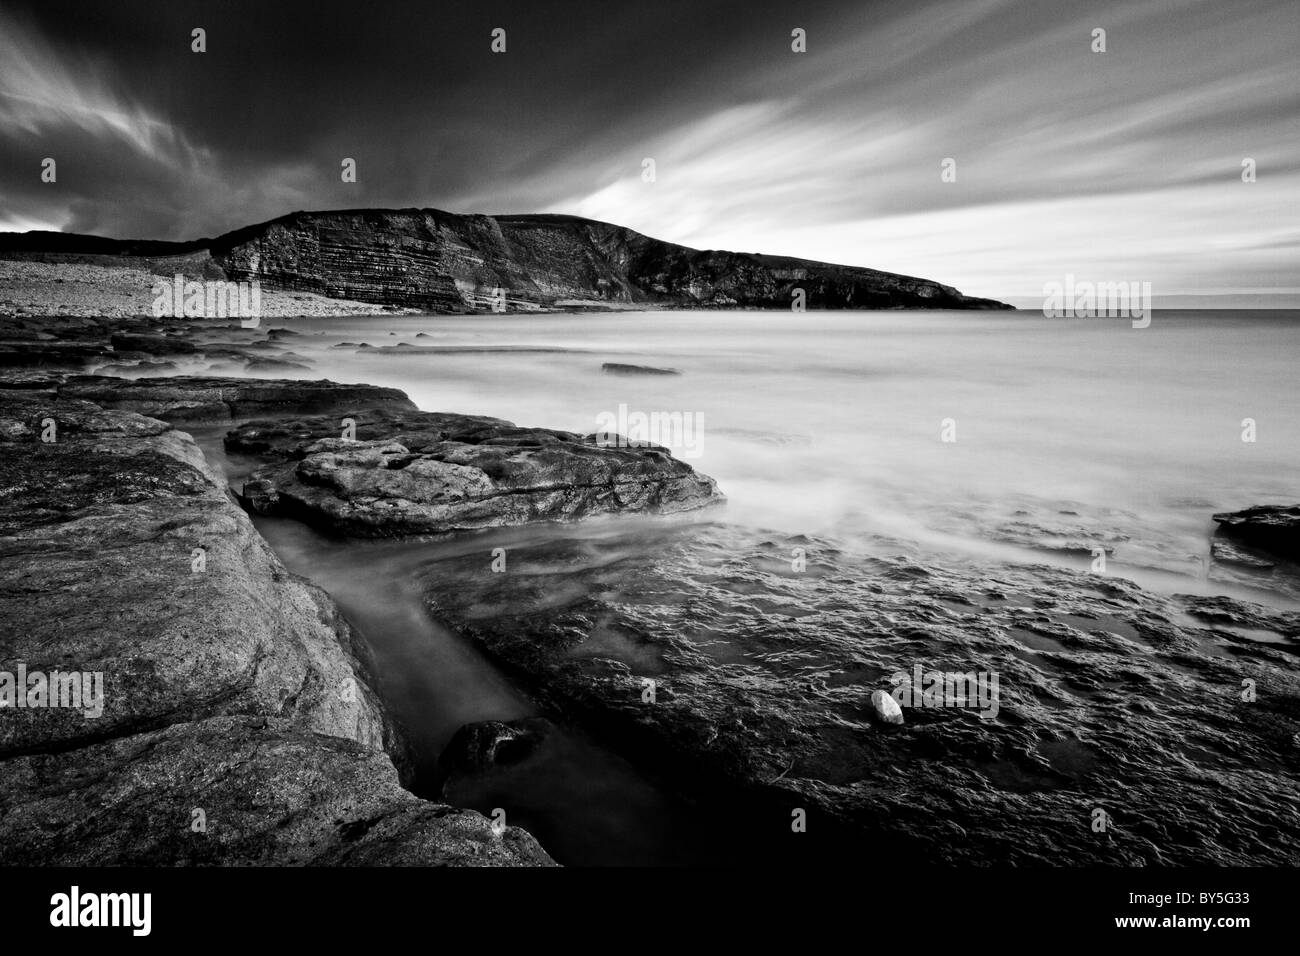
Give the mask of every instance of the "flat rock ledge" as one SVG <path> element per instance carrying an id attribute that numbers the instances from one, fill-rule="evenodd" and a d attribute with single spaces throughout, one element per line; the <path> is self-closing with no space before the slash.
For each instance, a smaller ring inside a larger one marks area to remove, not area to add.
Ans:
<path id="1" fill-rule="evenodd" d="M 1214 514 L 1212 519 L 1219 524 L 1217 535 L 1250 548 L 1294 562 L 1300 562 L 1300 504 L 1289 506 L 1258 506 L 1235 512 Z"/>
<path id="2" fill-rule="evenodd" d="M 328 380 L 311 381 L 190 376 L 131 380 L 112 376 L 82 375 L 67 377 L 56 389 L 60 396 L 85 400 L 104 407 L 135 412 L 179 424 L 217 423 L 271 415 L 325 413 L 353 414 L 377 408 L 414 411 L 416 407 L 400 390 L 368 385 L 339 384 Z"/>
<path id="3" fill-rule="evenodd" d="M 660 446 L 607 442 L 569 432 L 519 427 L 500 419 L 389 408 L 356 417 L 353 437 L 340 437 L 340 419 L 329 416 L 247 423 L 226 435 L 227 450 L 270 458 L 243 486 L 244 503 L 258 513 L 285 515 L 348 536 L 373 537 L 440 534 L 543 521 L 568 521 L 600 514 L 671 514 L 703 508 L 725 500 L 713 479 L 698 473 Z"/>
<path id="4" fill-rule="evenodd" d="M 196 393 L 168 394 L 177 381 L 160 382 L 147 395 L 131 391 L 140 383 L 84 381 L 0 390 L 0 865 L 287 865 L 550 865 L 552 861 L 531 835 L 517 828 L 497 829 L 481 814 L 419 799 L 401 787 L 405 748 L 366 680 L 365 650 L 326 593 L 286 570 L 239 509 L 190 436 L 133 408 L 189 413 Z M 204 415 L 232 414 L 268 402 L 296 406 L 265 383 L 209 383 L 201 399 Z M 366 399 L 356 392 L 326 402 Z M 368 396 L 401 405 L 399 396 Z"/>

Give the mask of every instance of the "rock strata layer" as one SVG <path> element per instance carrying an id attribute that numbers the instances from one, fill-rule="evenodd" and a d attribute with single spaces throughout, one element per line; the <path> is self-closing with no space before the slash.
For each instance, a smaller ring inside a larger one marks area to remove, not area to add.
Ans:
<path id="1" fill-rule="evenodd" d="M 227 450 L 282 459 L 256 471 L 243 487 L 245 503 L 259 513 L 292 516 L 331 531 L 363 537 L 435 534 L 544 521 L 567 521 L 600 514 L 670 514 L 700 509 L 724 500 L 714 481 L 657 446 L 627 446 L 597 443 L 596 437 L 545 429 L 523 428 L 499 419 L 443 413 L 386 410 L 355 417 L 355 436 L 341 438 L 338 418 L 321 416 L 277 421 L 252 421 L 229 432 Z"/>
<path id="2" fill-rule="evenodd" d="M 356 209 L 339 211 L 297 212 L 221 236 L 182 243 L 124 241 L 47 232 L 0 234 L 0 257 L 120 263 L 158 271 L 221 276 L 234 281 L 258 280 L 266 289 L 294 291 L 385 306 L 435 312 L 648 307 L 689 308 L 790 308 L 799 297 L 811 309 L 1007 309 L 1004 303 L 966 296 L 951 287 L 929 280 L 864 268 L 753 253 L 698 250 L 654 239 L 617 225 L 565 215 L 458 215 L 434 209 Z"/>

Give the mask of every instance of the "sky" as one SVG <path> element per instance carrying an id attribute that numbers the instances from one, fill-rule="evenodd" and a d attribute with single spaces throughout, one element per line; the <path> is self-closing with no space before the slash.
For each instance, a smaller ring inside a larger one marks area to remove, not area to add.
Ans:
<path id="1" fill-rule="evenodd" d="M 1216 304 L 1221 296 L 1291 307 L 1300 304 L 1300 0 L 1031 0 L 647 2 L 334 2 L 6 0 L 0 10 L 0 230 L 51 229 L 124 238 L 193 239 L 305 209 L 430 207 L 465 213 L 563 212 L 605 220 L 687 246 L 797 256 L 924 276 L 978 295 L 1029 305 L 1050 281 L 1151 281 L 1154 294 Z M 356 182 L 342 182 L 342 159 L 356 160 Z M 193 29 L 206 30 L 206 53 L 191 50 Z M 56 182 L 40 178 L 46 157 L 56 159 Z M 505 53 L 490 49 L 496 28 L 505 29 Z M 806 53 L 792 50 L 794 29 L 805 31 Z M 1254 160 L 1255 182 L 1243 182 L 1244 160 Z M 1105 30 L 1105 52 L 1094 52 L 1097 28 Z"/>

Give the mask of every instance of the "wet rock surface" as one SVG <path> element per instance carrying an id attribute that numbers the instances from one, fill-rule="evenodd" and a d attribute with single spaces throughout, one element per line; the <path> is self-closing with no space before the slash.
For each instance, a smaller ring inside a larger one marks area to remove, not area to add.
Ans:
<path id="1" fill-rule="evenodd" d="M 525 718 L 512 721 L 483 721 L 464 725 L 450 740 L 438 760 L 440 772 L 448 776 L 460 773 L 477 773 L 493 767 L 510 765 L 525 759 L 542 743 L 553 728 L 550 722 L 544 718 Z"/>
<path id="2" fill-rule="evenodd" d="M 411 409 L 416 408 L 400 390 L 366 385 L 346 385 L 325 380 L 284 380 L 181 376 L 156 379 L 130 380 L 107 376 L 75 376 L 65 379 L 57 389 L 61 396 L 91 401 L 104 407 L 138 412 L 177 423 L 208 423 L 245 419 L 269 414 L 286 415 L 329 412 L 342 418 L 376 408 Z"/>
<path id="3" fill-rule="evenodd" d="M 1300 505 L 1288 506 L 1258 506 L 1236 512 L 1215 514 L 1212 519 L 1219 524 L 1219 535 L 1233 542 L 1294 562 L 1300 562 Z"/>
<path id="4" fill-rule="evenodd" d="M 324 591 L 286 571 L 207 465 L 191 437 L 156 419 L 41 390 L 0 389 L 0 670 L 11 679 L 0 678 L 0 863 L 206 863 L 229 864 L 374 863 L 518 865 L 550 862 L 544 851 L 522 830 L 495 831 L 482 815 L 419 800 L 400 786 L 399 766 L 406 766 L 406 748 L 368 685 L 365 649 Z M 15 677 L 28 677 L 20 704 Z M 79 698 L 67 675 L 81 675 Z"/>
<path id="5" fill-rule="evenodd" d="M 327 380 L 253 378 L 176 373 L 184 370 L 226 368 L 236 372 L 271 372 L 283 374 L 311 370 L 308 361 L 274 343 L 288 339 L 285 329 L 231 331 L 224 323 L 208 323 L 163 331 L 131 320 L 75 319 L 32 321 L 0 319 L 0 389 L 37 390 L 186 424 L 223 422 L 269 415 L 337 414 L 341 417 L 370 410 L 415 411 L 415 406 L 399 389 L 335 383 Z M 30 342 L 13 336 L 44 335 L 52 341 Z M 30 328 L 51 328 L 53 332 L 31 333 Z M 243 342 L 225 341 L 232 335 L 242 335 Z M 91 370 L 113 374 L 83 374 Z"/>
<path id="6" fill-rule="evenodd" d="M 482 816 L 416 800 L 398 786 L 401 744 L 366 688 L 364 650 L 323 593 L 285 571 L 222 493 L 190 441 L 167 424 L 238 421 L 225 448 L 266 463 L 244 490 L 249 507 L 359 536 L 475 529 L 476 556 L 434 561 L 422 578 L 430 612 L 503 663 L 559 723 L 585 728 L 754 844 L 754 857 L 785 861 L 811 845 L 821 860 L 870 849 L 905 862 L 1295 865 L 1300 824 L 1298 614 L 1231 596 L 1157 595 L 1115 575 L 924 554 L 906 543 L 878 540 L 868 552 L 831 539 L 764 536 L 712 521 L 616 518 L 509 539 L 496 526 L 625 510 L 669 511 L 714 500 L 711 483 L 655 448 L 602 449 L 583 436 L 525 428 L 492 417 L 420 412 L 398 391 L 329 383 L 192 377 L 142 381 L 80 375 L 82 357 L 67 367 L 37 363 L 0 368 L 0 668 L 103 670 L 111 678 L 100 718 L 55 709 L 0 712 L 0 859 L 84 862 L 545 862 L 545 854 L 519 830 L 497 837 Z M 994 540 L 1088 561 L 1097 548 L 1138 565 L 1184 568 L 1197 556 L 1120 532 L 1099 537 L 1086 513 L 1003 501 L 973 518 Z M 1289 509 L 1250 509 L 1215 536 L 1208 576 L 1286 593 L 1296 570 L 1285 549 Z M 444 758 L 460 786 L 529 786 L 528 769 L 557 738 L 517 722 L 471 725 Z M 979 696 L 902 703 L 898 725 L 884 693 L 918 666 L 927 673 L 997 675 L 997 714 L 980 717 Z M 139 374 L 152 363 L 292 357 L 271 340 L 233 343 L 231 330 L 210 330 L 199 354 L 138 340 L 117 356 Z M 606 509 L 598 496 L 612 485 L 680 482 L 681 499 L 617 492 Z M 205 579 L 189 570 L 197 546 L 224 577 Z M 486 556 L 499 540 L 508 550 L 504 573 L 492 573 Z M 562 488 L 584 473 L 600 476 L 573 499 Z M 336 687 L 356 674 L 360 696 L 349 703 Z M 791 812 L 807 811 L 808 833 L 791 832 Z M 207 835 L 189 829 L 195 807 L 207 814 Z M 46 418 L 57 423 L 58 441 L 40 442 Z M 341 439 L 344 417 L 353 419 L 356 440 Z M 793 548 L 807 553 L 804 570 L 792 567 Z"/>
<path id="7" fill-rule="evenodd" d="M 312 370 L 312 361 L 290 351 L 298 332 L 284 327 L 245 327 L 237 320 L 176 319 L 121 316 L 0 316 L 0 379 L 13 380 L 15 376 L 35 369 L 68 376 L 89 373 L 139 378 L 169 375 L 294 373 Z"/>
<path id="8" fill-rule="evenodd" d="M 1160 596 L 1121 578 L 1040 566 L 979 566 L 927 558 L 891 541 L 869 556 L 817 538 L 762 538 L 730 526 L 675 520 L 573 530 L 564 539 L 512 545 L 505 574 L 455 560 L 431 563 L 422 578 L 431 614 L 471 638 L 525 682 L 542 704 L 603 734 L 628 757 L 655 768 L 702 800 L 730 794 L 756 841 L 821 840 L 826 852 L 887 851 L 896 862 L 1058 864 L 1290 864 L 1300 861 L 1300 770 L 1296 760 L 1300 713 L 1300 615 L 1229 597 Z M 996 693 L 921 694 L 930 673 L 997 677 Z M 886 689 L 897 699 L 914 683 L 902 726 L 879 724 L 871 697 Z M 808 833 L 791 835 L 791 813 L 806 810 Z M 806 569 L 794 570 L 793 548 L 806 553 Z"/>
<path id="9" fill-rule="evenodd" d="M 352 536 L 374 537 L 444 533 L 542 521 L 565 521 L 608 513 L 676 513 L 705 507 L 723 500 L 715 482 L 656 446 L 617 447 L 572 433 L 520 427 L 498 419 L 441 413 L 383 411 L 354 419 L 355 437 L 341 438 L 338 419 L 324 417 L 250 422 L 227 435 L 226 449 L 286 460 L 257 470 L 243 486 L 244 501 L 258 513 L 296 517 L 317 526 Z"/>

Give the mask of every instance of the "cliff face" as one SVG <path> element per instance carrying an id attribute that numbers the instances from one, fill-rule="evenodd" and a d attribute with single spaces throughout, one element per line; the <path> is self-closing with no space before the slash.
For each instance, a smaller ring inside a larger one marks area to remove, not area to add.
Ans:
<path id="1" fill-rule="evenodd" d="M 567 308 L 790 308 L 795 289 L 803 289 L 808 309 L 1010 309 L 997 301 L 969 297 L 933 281 L 862 268 L 756 254 L 697 250 L 653 239 L 620 226 L 569 216 L 547 215 L 492 216 L 455 214 L 429 209 L 299 212 L 208 240 L 179 243 L 124 241 L 35 233 L 0 237 L 0 256 L 55 258 L 94 256 L 98 263 L 115 256 L 149 260 L 156 272 L 183 260 L 186 271 L 220 272 L 232 280 L 259 279 L 265 288 L 310 292 L 334 298 L 438 312 L 492 311 L 495 290 L 502 290 L 507 311 Z"/>
<path id="2" fill-rule="evenodd" d="M 1002 303 L 962 296 L 957 290 L 931 281 L 872 270 L 793 259 L 718 251 L 702 251 L 656 240 L 619 226 L 570 216 L 462 216 L 434 210 L 359 210 L 295 214 L 220 237 L 211 244 L 212 257 L 232 279 L 259 279 L 270 288 L 290 288 L 342 298 L 437 311 L 491 310 L 494 289 L 502 289 L 509 310 L 551 308 L 558 305 L 789 308 L 794 288 L 803 288 L 808 308 L 1003 308 Z"/>

